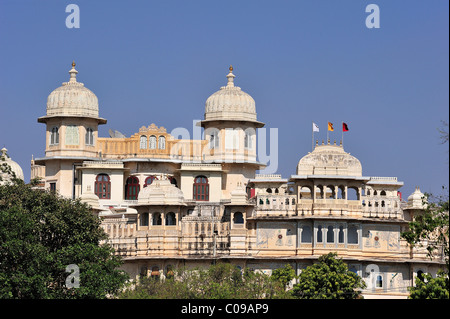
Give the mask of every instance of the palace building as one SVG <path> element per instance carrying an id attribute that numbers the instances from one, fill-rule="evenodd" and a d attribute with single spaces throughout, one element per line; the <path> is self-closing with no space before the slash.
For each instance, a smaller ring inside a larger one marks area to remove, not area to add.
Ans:
<path id="1" fill-rule="evenodd" d="M 124 259 L 123 268 L 134 278 L 141 276 L 169 276 L 174 268 L 205 266 L 221 261 L 267 273 L 288 263 L 299 273 L 323 254 L 334 252 L 347 263 L 349 268 L 363 278 L 368 286 L 364 293 L 365 298 L 406 298 L 416 276 L 428 272 L 435 275 L 444 262 L 440 255 L 430 260 L 425 249 L 411 249 L 400 236 L 413 216 L 423 211 L 422 194 L 418 188 L 405 202 L 398 191 L 404 184 L 395 177 L 376 177 L 363 175 L 361 162 L 344 150 L 343 144 L 316 143 L 315 148 L 300 159 L 293 175 L 284 178 L 277 174 L 256 174 L 266 166 L 257 160 L 257 129 L 266 125 L 257 119 L 255 100 L 234 83 L 235 77 L 231 66 L 227 77 L 227 84 L 206 99 L 204 118 L 200 123 L 204 133 L 201 140 L 178 139 L 168 133 L 166 128 L 153 124 L 139 128 L 134 135 L 127 137 L 110 129 L 110 137 L 99 137 L 98 127 L 108 122 L 99 115 L 99 103 L 96 95 L 77 80 L 77 71 L 73 62 L 69 80 L 48 95 L 46 115 L 37 119 L 46 127 L 45 156 L 31 160 L 31 177 L 41 177 L 41 187 L 71 198 L 79 198 L 91 205 L 93 210 L 102 220 L 102 227 L 109 236 L 108 241 Z"/>

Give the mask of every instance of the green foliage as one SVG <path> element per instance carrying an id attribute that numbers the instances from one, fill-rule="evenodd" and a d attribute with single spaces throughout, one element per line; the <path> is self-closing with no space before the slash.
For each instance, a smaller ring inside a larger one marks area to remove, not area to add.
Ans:
<path id="1" fill-rule="evenodd" d="M 421 213 L 416 215 L 413 220 L 409 224 L 409 229 L 400 235 L 412 246 L 422 247 L 425 241 L 429 257 L 432 258 L 434 253 L 439 249 L 443 249 L 443 253 L 447 268 L 447 272 L 448 274 L 449 260 L 449 200 L 448 191 L 443 187 L 447 194 L 436 197 L 430 194 L 425 194 L 423 201 L 427 208 Z"/>
<path id="2" fill-rule="evenodd" d="M 32 189 L 32 185 L 26 185 L 20 179 L 0 187 L 0 298 L 104 298 L 110 294 L 115 294 L 123 285 L 127 278 L 125 273 L 117 269 L 121 264 L 120 258 L 114 255 L 111 247 L 99 242 L 107 237 L 100 226 L 100 220 L 94 216 L 86 204 L 82 203 L 78 200 L 65 199 L 54 193 Z M 70 289 L 66 288 L 66 279 L 70 274 L 64 270 L 71 264 L 78 265 L 80 272 L 80 287 Z"/>
<path id="3" fill-rule="evenodd" d="M 348 270 L 347 266 L 342 260 L 336 258 L 337 253 L 331 253 L 319 257 L 318 263 L 304 269 L 299 276 L 299 282 L 295 284 L 292 290 L 292 296 L 303 299 L 355 299 L 359 297 L 361 293 L 360 289 L 366 288 L 365 282 L 356 274 Z"/>
<path id="4" fill-rule="evenodd" d="M 441 270 L 434 279 L 430 274 L 424 274 L 422 278 L 417 277 L 415 283 L 415 287 L 409 287 L 410 293 L 409 299 L 449 299 L 449 279 L 448 274 Z"/>
<path id="5" fill-rule="evenodd" d="M 430 194 L 425 194 L 424 201 L 426 208 L 423 212 L 415 215 L 413 220 L 409 224 L 409 229 L 400 235 L 413 247 L 426 247 L 430 259 L 434 258 L 436 252 L 442 250 L 443 255 L 446 265 L 445 271 L 440 271 L 435 279 L 429 274 L 424 274 L 424 280 L 417 278 L 415 287 L 410 287 L 410 298 L 415 299 L 449 299 L 449 281 L 448 277 L 449 271 L 449 201 L 448 191 L 446 195 L 435 197 Z"/>
<path id="6" fill-rule="evenodd" d="M 245 269 L 243 273 L 233 265 L 226 263 L 220 263 L 205 269 L 189 269 L 175 270 L 174 278 L 161 280 L 152 278 L 146 278 L 142 279 L 133 286 L 121 293 L 118 297 L 125 299 L 235 299 L 288 298 L 289 296 L 280 282 L 274 280 L 269 276 L 262 273 Z"/>
<path id="7" fill-rule="evenodd" d="M 295 278 L 296 278 L 295 271 L 290 264 L 286 264 L 283 268 L 279 268 L 274 270 L 272 273 L 271 278 L 279 282 L 283 285 L 283 287 L 287 288 L 289 283 Z"/>

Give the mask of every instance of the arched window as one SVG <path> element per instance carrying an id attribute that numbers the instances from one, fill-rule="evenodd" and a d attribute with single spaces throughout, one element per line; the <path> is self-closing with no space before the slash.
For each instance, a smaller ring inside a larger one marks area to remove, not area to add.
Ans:
<path id="1" fill-rule="evenodd" d="M 172 267 L 172 265 L 168 265 L 166 268 L 166 278 L 170 279 L 174 277 L 173 265 Z"/>
<path id="2" fill-rule="evenodd" d="M 318 226 L 317 237 L 317 242 L 320 243 L 322 242 L 322 226 Z"/>
<path id="3" fill-rule="evenodd" d="M 141 226 L 148 226 L 149 224 L 149 213 L 145 213 L 141 214 Z"/>
<path id="4" fill-rule="evenodd" d="M 161 214 L 159 213 L 154 213 L 152 214 L 153 216 L 152 225 L 162 225 L 162 223 Z"/>
<path id="5" fill-rule="evenodd" d="M 59 131 L 58 127 L 53 127 L 51 130 L 50 141 L 50 145 L 55 145 L 59 144 Z"/>
<path id="6" fill-rule="evenodd" d="M 219 148 L 219 132 L 217 130 L 213 130 L 210 135 L 209 142 L 209 148 L 211 149 L 215 149 Z"/>
<path id="7" fill-rule="evenodd" d="M 242 224 L 244 223 L 243 214 L 241 212 L 237 212 L 235 213 L 234 214 L 234 224 Z"/>
<path id="8" fill-rule="evenodd" d="M 271 188 L 267 188 L 266 191 L 268 193 L 272 193 L 272 189 Z"/>
<path id="9" fill-rule="evenodd" d="M 324 193 L 323 186 L 319 185 L 317 186 L 316 187 L 316 198 L 319 199 L 324 199 Z"/>
<path id="10" fill-rule="evenodd" d="M 327 188 L 330 191 L 327 191 L 327 193 L 326 197 L 330 199 L 336 199 L 335 189 L 333 185 L 328 185 Z"/>
<path id="11" fill-rule="evenodd" d="M 358 244 L 358 236 L 357 227 L 353 225 L 350 225 L 348 228 L 348 244 Z"/>
<path id="12" fill-rule="evenodd" d="M 140 270 L 140 277 L 142 278 L 146 278 L 148 274 L 147 275 L 148 271 L 148 270 L 146 266 L 142 266 Z"/>
<path id="13" fill-rule="evenodd" d="M 380 193 L 380 196 L 386 196 L 386 193 L 383 189 Z"/>
<path id="14" fill-rule="evenodd" d="M 96 177 L 94 194 L 95 193 L 99 198 L 100 199 L 110 199 L 111 197 L 111 188 L 110 177 L 106 174 L 98 174 Z"/>
<path id="15" fill-rule="evenodd" d="M 301 240 L 302 243 L 311 243 L 312 241 L 312 234 L 311 227 L 307 225 L 302 227 Z"/>
<path id="16" fill-rule="evenodd" d="M 204 176 L 198 176 L 194 179 L 193 192 L 193 199 L 197 201 L 209 201 L 209 186 L 208 179 Z"/>
<path id="17" fill-rule="evenodd" d="M 176 225 L 176 220 L 175 213 L 171 212 L 170 212 L 166 214 L 165 223 L 168 226 L 172 226 Z"/>
<path id="18" fill-rule="evenodd" d="M 419 270 L 417 273 L 417 278 L 418 276 L 419 280 L 424 281 L 425 279 L 424 274 L 422 270 Z"/>
<path id="19" fill-rule="evenodd" d="M 328 226 L 327 231 L 327 242 L 330 243 L 334 243 L 334 230 L 333 226 Z"/>
<path id="20" fill-rule="evenodd" d="M 175 178 L 171 176 L 169 176 L 168 179 L 169 179 L 171 184 L 177 187 L 178 187 L 176 178 Z"/>
<path id="21" fill-rule="evenodd" d="M 338 241 L 340 243 L 344 243 L 344 231 L 343 226 L 339 226 Z"/>
<path id="22" fill-rule="evenodd" d="M 378 275 L 376 279 L 376 288 L 382 288 L 383 286 L 383 279 L 381 275 Z"/>
<path id="23" fill-rule="evenodd" d="M 147 149 L 147 136 L 143 135 L 141 136 L 140 137 L 140 149 Z"/>
<path id="24" fill-rule="evenodd" d="M 94 145 L 94 133 L 92 128 L 86 128 L 85 144 L 88 145 Z"/>
<path id="25" fill-rule="evenodd" d="M 156 149 L 156 136 L 153 135 L 149 137 L 149 148 L 152 149 Z"/>
<path id="26" fill-rule="evenodd" d="M 358 189 L 353 187 L 348 187 L 348 191 L 347 198 L 349 200 L 359 200 L 360 198 Z"/>
<path id="27" fill-rule="evenodd" d="M 308 186 L 302 186 L 300 192 L 300 199 L 312 199 L 312 192 L 310 187 Z"/>
<path id="28" fill-rule="evenodd" d="M 338 187 L 338 190 L 337 199 L 345 199 L 345 187 L 341 185 L 341 186 Z"/>
<path id="29" fill-rule="evenodd" d="M 166 140 L 164 136 L 159 136 L 158 143 L 158 149 L 164 149 L 166 148 L 165 143 Z"/>
<path id="30" fill-rule="evenodd" d="M 159 180 L 158 179 L 157 177 L 152 175 L 152 176 L 147 177 L 144 184 L 144 187 L 146 187 L 151 184 L 153 184 L 151 183 L 155 180 Z"/>
<path id="31" fill-rule="evenodd" d="M 358 271 L 357 270 L 353 265 L 350 269 L 349 267 L 349 271 L 350 271 L 356 274 L 357 275 L 358 275 Z"/>
<path id="32" fill-rule="evenodd" d="M 128 200 L 137 200 L 140 189 L 139 180 L 137 177 L 133 176 L 132 176 L 127 179 L 125 187 L 125 199 Z"/>
<path id="33" fill-rule="evenodd" d="M 160 276 L 159 267 L 155 266 L 156 267 L 152 267 L 151 276 L 151 278 L 156 279 L 154 280 L 159 279 Z"/>
<path id="34" fill-rule="evenodd" d="M 254 129 L 250 128 L 249 128 L 245 130 L 244 141 L 244 147 L 247 149 L 252 149 L 254 148 L 253 143 L 253 136 L 255 135 L 254 133 Z"/>

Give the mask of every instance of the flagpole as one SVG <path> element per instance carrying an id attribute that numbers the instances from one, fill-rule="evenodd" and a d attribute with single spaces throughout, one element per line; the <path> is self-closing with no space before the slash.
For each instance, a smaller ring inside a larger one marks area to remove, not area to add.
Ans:
<path id="1" fill-rule="evenodd" d="M 343 123 L 345 122 L 342 122 L 342 147 L 344 147 L 344 135 L 343 132 L 344 134 L 344 130 Z"/>
<path id="2" fill-rule="evenodd" d="M 326 144 L 328 144 L 329 136 L 329 126 L 327 121 L 327 139 Z"/>
<path id="3" fill-rule="evenodd" d="M 312 152 L 314 149 L 314 122 L 312 122 Z"/>

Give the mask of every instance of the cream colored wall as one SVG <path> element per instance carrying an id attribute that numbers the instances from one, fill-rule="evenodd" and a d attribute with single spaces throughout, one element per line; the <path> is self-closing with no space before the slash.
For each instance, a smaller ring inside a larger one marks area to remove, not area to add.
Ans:
<path id="1" fill-rule="evenodd" d="M 208 178 L 209 186 L 209 202 L 219 202 L 222 198 L 222 172 L 219 171 L 213 172 L 205 170 L 206 171 L 181 171 L 180 176 L 181 174 L 180 187 L 184 195 L 184 199 L 193 199 L 193 185 L 195 177 L 202 175 Z"/>
<path id="2" fill-rule="evenodd" d="M 216 122 L 210 124 L 205 130 L 205 139 L 209 142 L 205 146 L 203 154 L 206 154 L 205 160 L 237 161 L 236 160 L 256 161 L 257 138 L 256 133 L 256 129 L 251 125 L 240 125 L 236 122 Z M 214 150 L 210 150 L 209 143 L 210 137 L 213 131 L 219 131 L 219 147 Z M 231 148 L 227 147 L 227 141 L 234 133 L 228 133 L 233 131 L 237 132 L 237 148 Z M 246 129 L 251 135 L 251 148 L 245 148 L 245 133 Z"/>
<path id="3" fill-rule="evenodd" d="M 87 191 L 87 185 L 91 186 L 91 191 L 94 192 L 95 188 L 95 180 L 97 175 L 102 173 L 109 175 L 111 184 L 111 199 L 100 199 L 99 201 L 100 205 L 114 204 L 118 204 L 124 200 L 124 178 L 122 170 L 100 169 L 88 169 L 84 168 L 82 176 L 83 182 L 83 193 Z"/>
<path id="4" fill-rule="evenodd" d="M 46 173 L 45 180 L 45 188 L 48 189 L 50 188 L 50 183 L 56 183 L 56 189 L 59 194 L 66 197 L 71 198 L 73 193 L 73 166 L 71 161 L 61 160 L 52 160 L 46 162 L 46 166 L 45 173 Z"/>
<path id="5" fill-rule="evenodd" d="M 227 164 L 223 164 L 223 169 L 227 172 L 222 182 L 222 197 L 226 199 L 230 199 L 231 197 L 230 193 L 239 186 L 244 188 L 247 184 L 249 179 L 255 178 L 255 166 L 250 164 L 225 163 Z"/>
<path id="6" fill-rule="evenodd" d="M 94 119 L 89 119 L 55 118 L 57 119 L 52 119 L 47 122 L 46 137 L 46 156 L 48 157 L 60 155 L 67 156 L 76 156 L 97 157 L 98 155 L 97 149 L 98 143 L 97 144 L 98 132 L 98 124 Z M 77 125 L 79 141 L 78 145 L 66 145 L 66 128 L 70 125 Z M 59 143 L 55 145 L 50 145 L 51 131 L 54 126 L 58 127 L 59 137 Z M 86 131 L 87 128 L 93 128 L 94 144 L 92 145 L 86 145 L 85 141 Z"/>

